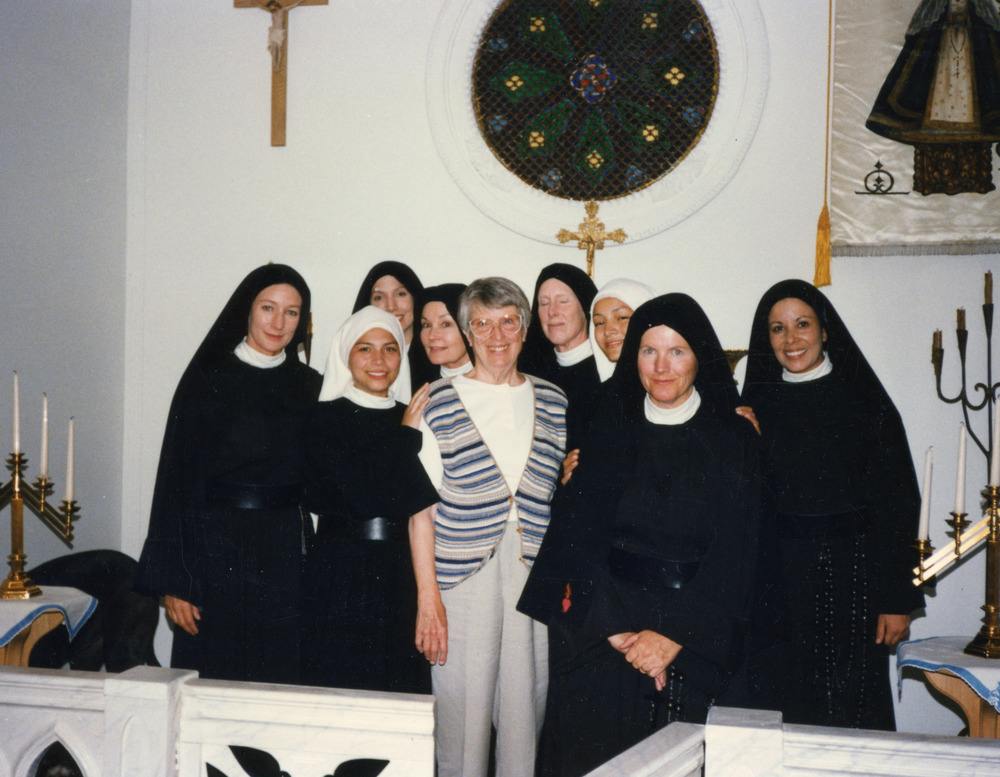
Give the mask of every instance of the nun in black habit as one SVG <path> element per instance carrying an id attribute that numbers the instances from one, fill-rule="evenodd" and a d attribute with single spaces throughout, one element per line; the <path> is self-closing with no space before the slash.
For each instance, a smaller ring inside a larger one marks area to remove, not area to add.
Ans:
<path id="1" fill-rule="evenodd" d="M 776 565 L 781 605 L 778 623 L 784 649 L 775 660 L 769 681 L 779 692 L 786 722 L 892 730 L 894 723 L 887 649 L 906 636 L 911 611 L 923 606 L 923 595 L 910 582 L 917 557 L 911 547 L 916 534 L 920 499 L 906 435 L 898 411 L 829 300 L 813 286 L 797 279 L 777 283 L 761 297 L 753 322 L 742 402 L 752 407 L 761 425 L 766 488 L 775 505 Z"/>
<path id="2" fill-rule="evenodd" d="M 369 305 L 389 311 L 399 320 L 404 333 L 410 381 L 399 393 L 399 399 L 405 402 L 409 401 L 411 393 L 424 384 L 438 378 L 416 335 L 419 329 L 419 316 L 422 306 L 424 287 L 416 273 L 406 264 L 395 260 L 385 260 L 374 265 L 363 280 L 352 309 L 352 314 Z"/>
<path id="3" fill-rule="evenodd" d="M 430 369 L 426 382 L 432 382 L 440 378 L 452 378 L 466 374 L 473 369 L 473 349 L 458 324 L 458 311 L 459 297 L 466 288 L 466 284 L 449 283 L 425 288 L 419 318 L 420 338 Z"/>
<path id="4" fill-rule="evenodd" d="M 415 648 L 413 625 L 416 619 L 416 590 L 408 538 L 408 517 L 440 500 L 417 459 L 422 437 L 416 429 L 401 425 L 406 406 L 395 400 L 401 387 L 408 384 L 408 368 L 402 357 L 405 343 L 399 321 L 388 312 L 368 305 L 350 317 L 333 340 L 320 397 L 308 422 L 305 508 L 318 516 L 316 536 L 308 553 L 307 620 L 303 653 L 305 682 L 311 685 L 415 693 L 431 693 L 429 664 Z"/>
<path id="5" fill-rule="evenodd" d="M 149 530 L 139 563 L 136 588 L 142 592 L 163 597 L 168 616 L 175 624 L 171 666 L 194 669 L 207 678 L 295 683 L 299 681 L 299 625 L 303 524 L 300 508 L 305 422 L 320 388 L 320 375 L 299 360 L 297 350 L 305 338 L 311 295 L 303 278 L 288 265 L 270 264 L 255 269 L 239 284 L 182 376 L 170 407 L 153 497 Z"/>
<path id="6" fill-rule="evenodd" d="M 570 448 L 575 447 L 576 438 L 583 434 L 601 383 L 589 336 L 590 309 L 597 290 L 591 278 L 580 268 L 565 263 L 555 263 L 543 268 L 537 279 L 532 300 L 532 312 L 522 356 L 519 363 L 523 372 L 537 376 L 554 383 L 566 393 L 569 404 L 567 420 Z"/>
<path id="7" fill-rule="evenodd" d="M 705 314 L 694 300 L 683 294 L 667 294 L 641 305 L 632 317 L 616 370 L 605 386 L 575 474 L 553 506 L 553 518 L 518 607 L 563 635 L 562 664 L 552 667 L 541 754 L 543 774 L 567 777 L 584 774 L 672 721 L 702 722 L 739 661 L 754 559 L 759 507 L 758 445 L 751 427 L 735 415 L 736 391 L 723 351 Z"/>

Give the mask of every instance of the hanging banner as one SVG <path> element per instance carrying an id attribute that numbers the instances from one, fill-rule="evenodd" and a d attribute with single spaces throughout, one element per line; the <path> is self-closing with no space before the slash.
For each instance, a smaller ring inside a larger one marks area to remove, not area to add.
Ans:
<path id="1" fill-rule="evenodd" d="M 831 165 L 831 243 L 834 256 L 1000 253 L 1000 200 L 997 147 L 1000 136 L 1000 17 L 995 0 L 836 0 Z"/>

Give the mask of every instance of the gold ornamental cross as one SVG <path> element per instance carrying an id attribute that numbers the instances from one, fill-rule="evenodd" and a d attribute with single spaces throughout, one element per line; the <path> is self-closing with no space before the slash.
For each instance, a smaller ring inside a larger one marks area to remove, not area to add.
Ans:
<path id="1" fill-rule="evenodd" d="M 328 0 L 234 0 L 234 8 L 257 8 L 271 13 L 271 25 L 268 31 L 268 39 L 267 48 L 270 53 L 272 62 L 271 101 L 271 147 L 282 147 L 286 145 L 286 103 L 287 81 L 288 25 L 288 15 L 291 10 L 299 6 L 309 6 L 328 5 Z"/>
<path id="2" fill-rule="evenodd" d="M 577 233 L 564 229 L 560 229 L 556 236 L 560 243 L 565 243 L 576 240 L 578 249 L 586 250 L 587 272 L 588 276 L 593 277 L 595 254 L 597 250 L 603 250 L 606 239 L 621 244 L 627 239 L 627 234 L 619 228 L 607 233 L 604 223 L 597 218 L 599 206 L 595 201 L 589 201 L 585 203 L 586 218 L 579 225 Z"/>

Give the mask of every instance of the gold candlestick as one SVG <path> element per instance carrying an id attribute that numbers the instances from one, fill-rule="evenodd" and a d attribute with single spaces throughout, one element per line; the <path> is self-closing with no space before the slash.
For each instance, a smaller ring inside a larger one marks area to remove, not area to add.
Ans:
<path id="1" fill-rule="evenodd" d="M 987 538 L 986 583 L 983 624 L 978 634 L 965 648 L 965 653 L 987 658 L 1000 658 L 1000 486 L 989 486 L 982 492 L 987 501 L 987 515 L 989 519 L 989 529 Z"/>
<path id="2" fill-rule="evenodd" d="M 33 513 L 68 546 L 72 548 L 73 522 L 80 512 L 76 502 L 63 500 L 58 511 L 46 500 L 53 490 L 52 482 L 45 476 L 38 477 L 33 485 L 26 482 L 24 476 L 28 461 L 22 452 L 10 453 L 7 462 L 7 467 L 11 474 L 11 480 L 0 485 L 0 511 L 9 503 L 11 508 L 11 552 L 8 558 L 10 570 L 8 575 L 0 585 L 0 599 L 27 599 L 42 594 L 41 589 L 28 578 L 24 570 L 27 556 L 24 551 L 24 508 L 26 507 Z"/>
<path id="3" fill-rule="evenodd" d="M 925 560 L 935 551 L 928 539 L 917 539 L 913 545 L 917 551 L 919 559 L 919 564 L 917 574 L 920 582 L 924 582 L 923 568 Z"/>
<path id="4" fill-rule="evenodd" d="M 952 517 L 945 522 L 952 528 L 952 534 L 954 541 L 954 551 L 956 560 L 961 558 L 962 550 L 962 535 L 969 523 L 966 519 L 968 513 L 957 513 L 953 511 L 949 513 Z"/>

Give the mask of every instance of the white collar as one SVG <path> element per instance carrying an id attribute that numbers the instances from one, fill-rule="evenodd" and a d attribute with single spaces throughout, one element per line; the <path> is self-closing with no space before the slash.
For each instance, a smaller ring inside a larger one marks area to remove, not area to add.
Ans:
<path id="1" fill-rule="evenodd" d="M 690 396 L 680 405 L 674 408 L 663 408 L 655 405 L 647 393 L 644 402 L 644 411 L 646 419 L 650 422 L 657 425 L 680 425 L 691 419 L 697 412 L 701 404 L 700 394 L 693 387 Z"/>
<path id="2" fill-rule="evenodd" d="M 352 383 L 345 390 L 343 396 L 355 404 L 365 408 L 378 409 L 391 409 L 395 404 L 396 400 L 391 397 L 381 397 L 365 392 Z"/>
<path id="3" fill-rule="evenodd" d="M 805 372 L 799 373 L 792 373 L 783 368 L 782 371 L 782 381 L 790 383 L 800 383 L 812 381 L 829 375 L 833 369 L 832 363 L 828 354 L 824 352 L 822 361 L 815 367 Z"/>
<path id="4" fill-rule="evenodd" d="M 457 368 L 449 368 L 443 365 L 440 368 L 440 374 L 442 378 L 452 378 L 467 374 L 469 372 L 474 368 L 473 362 L 469 359 Z"/>
<path id="5" fill-rule="evenodd" d="M 555 351 L 556 358 L 560 367 L 567 367 L 572 366 L 581 362 L 593 355 L 593 350 L 589 339 L 585 339 L 581 344 L 567 351 L 562 352 Z"/>
<path id="6" fill-rule="evenodd" d="M 269 356 L 254 349 L 243 338 L 233 351 L 239 360 L 248 365 L 260 368 L 267 369 L 276 367 L 284 363 L 287 353 L 283 350 L 273 356 Z"/>

